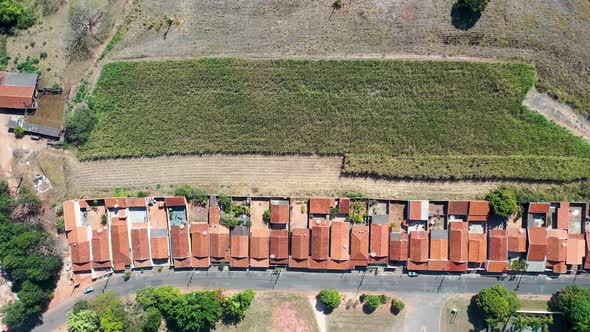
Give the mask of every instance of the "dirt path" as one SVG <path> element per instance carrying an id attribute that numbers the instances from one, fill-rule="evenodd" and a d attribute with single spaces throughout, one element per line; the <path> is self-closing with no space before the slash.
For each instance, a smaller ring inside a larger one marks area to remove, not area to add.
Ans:
<path id="1" fill-rule="evenodd" d="M 590 143 L 590 120 L 576 112 L 568 105 L 560 103 L 545 93 L 541 93 L 533 87 L 528 93 L 524 102 L 525 106 L 532 110 L 542 114 L 549 119 L 573 132 L 575 134 L 581 137 Z"/>
<path id="2" fill-rule="evenodd" d="M 311 296 L 307 298 L 314 314 L 315 319 L 318 326 L 318 331 L 321 332 L 326 332 L 327 330 L 327 323 L 326 316 L 324 313 L 322 308 L 318 308 L 316 304 L 318 302 L 315 297 Z M 321 303 L 318 304 L 321 305 Z"/>
<path id="3" fill-rule="evenodd" d="M 116 187 L 134 188 L 143 189 L 187 183 L 204 187 L 213 192 L 224 190 L 237 195 L 288 195 L 294 197 L 316 195 L 337 195 L 353 191 L 358 191 L 375 197 L 449 199 L 472 198 L 486 193 L 497 186 L 500 182 L 480 182 L 464 181 L 448 182 L 404 181 L 390 181 L 361 178 L 341 177 L 340 173 L 342 162 L 341 157 L 265 156 L 252 155 L 236 156 L 213 155 L 207 156 L 180 156 L 148 158 L 105 160 L 90 162 L 78 162 L 70 153 L 66 167 L 70 195 L 90 193 L 102 190 L 111 191 Z"/>

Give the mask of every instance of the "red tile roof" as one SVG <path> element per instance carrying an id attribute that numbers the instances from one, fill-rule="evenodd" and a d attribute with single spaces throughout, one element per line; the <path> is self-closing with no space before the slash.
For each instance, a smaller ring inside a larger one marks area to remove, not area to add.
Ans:
<path id="1" fill-rule="evenodd" d="M 271 223 L 274 224 L 285 224 L 289 223 L 289 219 L 290 213 L 289 205 L 284 205 L 275 204 L 271 205 Z"/>
<path id="2" fill-rule="evenodd" d="M 35 87 L 25 86 L 27 87 L 19 86 L 12 86 L 0 85 L 0 108 L 19 109 L 32 108 L 33 104 L 33 98 L 35 91 Z"/>
<path id="3" fill-rule="evenodd" d="M 453 272 L 466 272 L 467 268 L 467 262 L 459 262 L 449 261 L 449 264 L 448 271 Z"/>
<path id="4" fill-rule="evenodd" d="M 526 252 L 526 230 L 522 228 L 510 228 L 507 230 L 508 238 L 508 251 L 513 252 L 518 252 L 522 253 Z"/>
<path id="5" fill-rule="evenodd" d="M 125 202 L 126 207 L 146 207 L 146 202 L 145 198 L 127 198 L 126 197 Z"/>
<path id="6" fill-rule="evenodd" d="M 350 260 L 365 261 L 365 266 L 369 256 L 369 227 L 365 226 L 353 225 L 351 232 L 351 253 Z"/>
<path id="7" fill-rule="evenodd" d="M 310 252 L 309 248 L 310 240 L 310 233 L 309 229 L 293 229 L 291 236 L 291 256 L 296 259 L 305 259 L 309 258 Z"/>
<path id="8" fill-rule="evenodd" d="M 527 260 L 534 261 L 544 261 L 545 259 L 547 247 L 547 241 L 545 228 L 541 227 L 529 227 L 528 230 L 529 248 L 528 246 Z"/>
<path id="9" fill-rule="evenodd" d="M 152 259 L 169 259 L 168 238 L 167 236 L 165 237 L 161 237 L 157 238 L 151 237 L 151 253 Z"/>
<path id="10" fill-rule="evenodd" d="M 569 234 L 567 242 L 567 256 L 566 263 L 569 265 L 581 265 L 583 262 L 583 258 L 585 255 L 585 242 L 583 234 Z"/>
<path id="11" fill-rule="evenodd" d="M 146 260 L 150 259 L 150 254 L 148 230 L 147 228 L 132 228 L 131 231 L 131 237 L 133 260 Z"/>
<path id="12" fill-rule="evenodd" d="M 340 261 L 349 259 L 349 222 L 338 222 L 334 221 L 331 225 L 330 230 L 330 235 L 331 239 L 330 244 L 330 258 L 336 260 Z"/>
<path id="13" fill-rule="evenodd" d="M 225 233 L 216 233 L 210 232 L 211 252 L 211 257 L 220 258 L 225 258 L 230 246 L 230 241 L 229 234 Z"/>
<path id="14" fill-rule="evenodd" d="M 215 225 L 220 223 L 220 211 L 218 207 L 213 207 L 209 208 L 209 224 L 211 225 Z"/>
<path id="15" fill-rule="evenodd" d="M 456 263 L 462 263 L 468 261 L 468 222 L 450 222 L 449 225 L 450 231 L 450 235 L 449 239 L 450 247 L 449 253 L 450 260 Z"/>
<path id="16" fill-rule="evenodd" d="M 350 199 L 348 198 L 341 198 L 339 199 L 338 208 L 338 213 L 340 214 L 344 214 L 348 215 L 350 210 Z"/>
<path id="17" fill-rule="evenodd" d="M 108 229 L 99 229 L 97 230 L 93 230 L 92 239 L 92 246 L 93 262 L 110 262 L 111 258 L 110 257 L 109 238 L 108 233 Z"/>
<path id="18" fill-rule="evenodd" d="M 253 228 L 250 232 L 250 257 L 257 259 L 269 259 L 270 233 L 268 228 Z"/>
<path id="19" fill-rule="evenodd" d="M 555 262 L 565 262 L 567 255 L 567 231 L 559 229 L 555 230 L 547 230 L 547 260 Z"/>
<path id="20" fill-rule="evenodd" d="M 309 207 L 310 205 L 309 212 L 311 214 L 329 214 L 330 212 L 330 208 L 332 208 L 335 204 L 335 200 L 332 198 L 311 198 L 309 202 Z"/>
<path id="21" fill-rule="evenodd" d="M 427 270 L 432 271 L 447 271 L 449 268 L 449 262 L 446 260 L 429 260 L 427 266 Z"/>
<path id="22" fill-rule="evenodd" d="M 311 258 L 316 259 L 322 260 L 323 259 L 327 259 L 329 255 L 329 227 L 324 224 L 320 225 L 313 225 L 311 229 Z"/>
<path id="23" fill-rule="evenodd" d="M 410 201 L 409 204 L 410 213 L 409 214 L 409 219 L 412 220 L 422 220 L 422 212 L 421 214 L 422 206 L 422 201 Z"/>
<path id="24" fill-rule="evenodd" d="M 370 226 L 370 254 L 371 252 L 370 258 L 381 257 L 388 257 L 389 253 L 389 224 L 374 224 L 373 222 Z"/>
<path id="25" fill-rule="evenodd" d="M 409 260 L 407 263 L 407 270 L 414 271 L 428 270 L 428 263 L 426 262 L 417 262 Z"/>
<path id="26" fill-rule="evenodd" d="M 549 213 L 550 209 L 550 203 L 529 203 L 529 206 L 528 213 L 541 214 L 545 214 Z"/>
<path id="27" fill-rule="evenodd" d="M 124 270 L 126 266 L 131 264 L 131 257 L 129 240 L 128 227 L 126 222 L 115 217 L 112 218 L 111 231 L 113 263 L 114 263 L 115 270 Z"/>
<path id="28" fill-rule="evenodd" d="M 412 231 L 409 236 L 410 240 L 409 260 L 415 262 L 427 262 L 428 258 L 428 233 L 425 231 Z"/>
<path id="29" fill-rule="evenodd" d="M 76 215 L 78 212 L 75 208 L 75 202 L 72 200 L 68 201 L 63 202 L 63 213 L 65 229 L 66 232 L 73 230 L 76 226 Z"/>
<path id="30" fill-rule="evenodd" d="M 563 229 L 568 230 L 569 226 L 570 215 L 569 214 L 569 206 L 570 206 L 568 202 L 561 202 L 559 208 L 557 208 L 557 228 L 559 229 Z"/>
<path id="31" fill-rule="evenodd" d="M 107 208 L 116 208 L 114 207 L 121 208 L 126 208 L 126 203 L 125 198 L 105 198 L 104 200 L 106 209 Z"/>
<path id="32" fill-rule="evenodd" d="M 431 238 L 430 243 L 430 257 L 428 258 L 435 260 L 448 260 L 448 239 L 435 239 Z"/>
<path id="33" fill-rule="evenodd" d="M 487 258 L 487 239 L 486 234 L 480 233 L 469 233 L 469 262 L 480 263 L 484 263 Z"/>
<path id="34" fill-rule="evenodd" d="M 270 239 L 270 254 L 274 260 L 278 260 L 287 259 L 289 256 L 289 235 L 288 230 L 271 230 Z"/>
<path id="35" fill-rule="evenodd" d="M 447 214 L 450 215 L 455 215 L 464 216 L 468 215 L 469 203 L 468 201 L 449 201 L 448 204 L 448 210 Z"/>
<path id="36" fill-rule="evenodd" d="M 486 271 L 492 273 L 503 273 L 507 271 L 508 266 L 507 261 L 488 261 L 486 265 Z"/>
<path id="37" fill-rule="evenodd" d="M 469 206 L 469 215 L 472 216 L 486 216 L 490 213 L 490 209 L 489 202 L 487 201 L 470 201 Z"/>
<path id="38" fill-rule="evenodd" d="M 231 257 L 234 258 L 247 258 L 248 256 L 249 248 L 249 240 L 247 235 L 231 235 L 231 240 L 230 238 L 231 244 Z"/>
<path id="39" fill-rule="evenodd" d="M 76 264 L 80 264 L 89 263 L 90 261 L 90 244 L 87 240 L 83 242 L 79 242 L 73 243 L 71 245 L 71 259 L 72 263 Z"/>
<path id="40" fill-rule="evenodd" d="M 209 226 L 205 223 L 194 223 L 190 225 L 191 241 L 191 253 L 192 257 L 203 258 L 208 258 L 210 254 L 209 228 Z"/>
<path id="41" fill-rule="evenodd" d="M 170 207 L 181 206 L 186 206 L 187 204 L 186 198 L 183 196 L 175 196 L 171 197 L 165 197 L 165 202 L 166 206 Z"/>
<path id="42" fill-rule="evenodd" d="M 490 230 L 489 233 L 490 238 L 489 239 L 489 261 L 506 261 L 508 252 L 508 241 L 507 234 L 506 230 Z"/>
<path id="43" fill-rule="evenodd" d="M 406 261 L 408 258 L 408 253 L 409 249 L 408 244 L 408 234 L 404 232 L 405 233 L 400 233 L 400 240 L 390 240 L 390 255 L 389 259 L 395 261 Z"/>
<path id="44" fill-rule="evenodd" d="M 174 259 L 182 259 L 190 257 L 190 253 L 188 231 L 189 231 L 188 226 L 170 226 L 170 233 L 172 245 L 172 255 Z"/>

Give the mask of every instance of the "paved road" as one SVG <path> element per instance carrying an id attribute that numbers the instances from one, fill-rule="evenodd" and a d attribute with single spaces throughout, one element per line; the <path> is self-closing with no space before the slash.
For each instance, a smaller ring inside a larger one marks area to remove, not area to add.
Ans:
<path id="1" fill-rule="evenodd" d="M 67 312 L 71 310 L 74 303 L 83 298 L 91 298 L 105 291 L 111 290 L 122 296 L 135 293 L 141 288 L 169 285 L 181 288 L 208 288 L 269 290 L 312 291 L 328 288 L 334 288 L 343 291 L 390 292 L 402 295 L 421 293 L 425 295 L 444 297 L 451 294 L 477 293 L 480 289 L 500 283 L 509 289 L 516 289 L 521 294 L 534 294 L 549 295 L 570 284 L 576 284 L 590 289 L 590 276 L 561 276 L 557 278 L 550 278 L 546 276 L 520 276 L 513 278 L 508 277 L 501 280 L 491 276 L 469 275 L 421 275 L 413 279 L 405 275 L 389 273 L 376 275 L 357 272 L 343 273 L 284 272 L 278 277 L 269 272 L 237 271 L 214 272 L 192 271 L 177 272 L 171 271 L 147 271 L 142 274 L 137 272 L 126 283 L 119 274 L 106 281 L 101 281 L 95 284 L 95 292 L 64 302 L 46 313 L 43 318 L 43 324 L 33 331 L 52 331 L 64 324 Z M 434 329 L 429 327 L 429 331 L 438 331 L 438 320 L 433 320 Z"/>

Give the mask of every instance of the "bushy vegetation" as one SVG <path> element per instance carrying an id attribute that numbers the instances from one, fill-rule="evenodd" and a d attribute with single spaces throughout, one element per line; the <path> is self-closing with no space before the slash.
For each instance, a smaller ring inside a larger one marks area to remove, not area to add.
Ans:
<path id="1" fill-rule="evenodd" d="M 253 290 L 246 290 L 227 297 L 223 295 L 222 290 L 208 291 L 199 291 L 190 293 L 182 294 L 177 289 L 170 286 L 165 286 L 157 288 L 146 288 L 139 291 L 137 296 L 137 300 L 147 311 L 151 308 L 157 309 L 166 320 L 169 328 L 175 331 L 207 331 L 213 329 L 218 321 L 223 317 L 226 322 L 237 323 L 242 319 L 249 308 L 254 298 L 255 294 Z"/>
<path id="2" fill-rule="evenodd" d="M 12 0 L 0 0 L 0 27 L 5 31 L 9 30 L 15 27 L 19 29 L 27 29 L 35 24 L 36 20 L 33 9 L 27 6 L 23 3 L 18 1 Z"/>
<path id="3" fill-rule="evenodd" d="M 590 290 L 576 285 L 569 285 L 556 294 L 555 298 L 552 302 L 553 309 L 557 310 L 562 312 L 569 325 L 571 331 L 590 331 Z"/>
<path id="4" fill-rule="evenodd" d="M 393 313 L 397 315 L 398 314 L 405 308 L 405 304 L 400 299 L 394 298 L 393 297 L 391 304 L 391 310 Z"/>
<path id="5" fill-rule="evenodd" d="M 554 185 L 538 188 L 532 188 L 525 186 L 507 186 L 510 190 L 514 192 L 517 200 L 519 204 L 525 204 L 529 202 L 567 201 L 586 201 L 590 200 L 590 181 L 585 181 Z"/>
<path id="6" fill-rule="evenodd" d="M 515 193 L 506 187 L 501 187 L 491 192 L 485 197 L 490 203 L 491 212 L 498 216 L 503 218 L 507 218 L 516 212 L 519 208 Z"/>
<path id="7" fill-rule="evenodd" d="M 209 200 L 209 195 L 207 191 L 201 188 L 195 187 L 186 184 L 184 185 L 176 186 L 175 193 L 176 196 L 183 196 L 190 202 L 194 202 L 200 204 L 204 204 Z"/>
<path id="8" fill-rule="evenodd" d="M 507 289 L 500 285 L 495 285 L 488 288 L 484 288 L 477 294 L 476 303 L 482 313 L 487 324 L 492 326 L 501 321 L 505 321 L 520 308 L 520 302 L 515 292 L 507 290 Z"/>
<path id="9" fill-rule="evenodd" d="M 367 213 L 367 209 L 365 201 L 361 200 L 353 200 L 350 205 L 349 214 L 347 219 L 351 222 L 356 223 L 365 223 L 366 221 Z"/>
<path id="10" fill-rule="evenodd" d="M 20 138 L 24 137 L 25 131 L 24 127 L 20 126 L 16 126 L 14 129 L 14 133 L 15 137 Z"/>
<path id="11" fill-rule="evenodd" d="M 81 159 L 90 158 L 224 152 L 233 153 L 310 153 L 347 155 L 346 172 L 410 178 L 505 178 L 570 180 L 589 177 L 590 146 L 564 129 L 529 111 L 522 106 L 523 97 L 535 81 L 535 72 L 530 65 L 501 63 L 387 61 L 369 60 L 343 61 L 200 59 L 179 61 L 115 62 L 104 67 L 94 92 L 93 103 L 99 122 L 80 152 Z"/>
<path id="12" fill-rule="evenodd" d="M 39 199 L 29 190 L 21 190 L 20 196 L 13 198 L 9 196 L 6 184 L 0 181 L 0 259 L 8 279 L 13 282 L 13 291 L 17 292 L 18 300 L 7 306 L 3 309 L 5 316 L 2 321 L 14 331 L 30 330 L 38 321 L 40 315 L 45 309 L 50 299 L 56 278 L 61 268 L 62 260 L 58 255 L 52 238 L 42 227 L 37 218 L 41 207 Z"/>
<path id="13" fill-rule="evenodd" d="M 359 297 L 362 304 L 363 302 L 363 310 L 368 313 L 372 313 L 373 312 L 384 304 L 388 302 L 389 298 L 385 295 L 381 294 L 382 295 L 371 295 L 363 294 Z"/>
<path id="14" fill-rule="evenodd" d="M 340 305 L 341 301 L 341 297 L 340 293 L 336 290 L 330 289 L 323 289 L 325 290 L 321 290 L 319 294 L 319 298 L 322 304 L 329 310 L 333 310 L 335 309 Z"/>
<path id="15" fill-rule="evenodd" d="M 97 118 L 94 112 L 89 107 L 83 107 L 79 109 L 71 112 L 66 115 L 64 126 L 65 130 L 64 136 L 66 141 L 75 145 L 79 145 L 84 143 L 88 140 L 89 136 L 96 124 Z"/>

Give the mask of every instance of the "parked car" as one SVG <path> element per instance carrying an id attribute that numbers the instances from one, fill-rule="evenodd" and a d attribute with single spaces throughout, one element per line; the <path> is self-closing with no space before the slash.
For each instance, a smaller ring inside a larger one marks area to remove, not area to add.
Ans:
<path id="1" fill-rule="evenodd" d="M 94 291 L 94 288 L 92 287 L 88 287 L 84 289 L 83 293 L 86 294 L 87 294 Z"/>
<path id="2" fill-rule="evenodd" d="M 416 277 L 419 275 L 415 272 L 411 271 L 409 273 L 408 271 L 408 276 L 411 277 Z"/>

